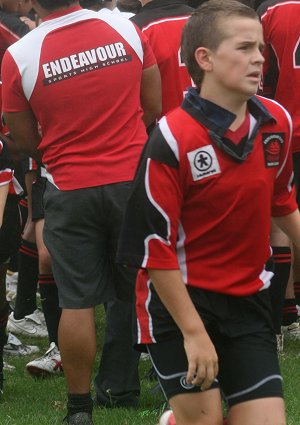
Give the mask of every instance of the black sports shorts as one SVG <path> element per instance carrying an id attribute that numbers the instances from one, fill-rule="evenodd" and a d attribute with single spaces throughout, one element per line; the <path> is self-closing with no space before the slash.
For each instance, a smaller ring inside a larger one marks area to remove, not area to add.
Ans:
<path id="1" fill-rule="evenodd" d="M 21 228 L 20 217 L 20 212 L 18 204 L 19 202 L 19 197 L 16 195 L 8 195 L 4 211 L 2 227 L 0 229 L 0 265 L 8 261 L 15 248 L 16 244 L 19 240 Z"/>
<path id="2" fill-rule="evenodd" d="M 282 382 L 277 355 L 276 340 L 269 314 L 269 308 L 268 291 L 265 290 L 257 294 L 246 297 L 233 297 L 193 288 L 190 293 L 193 300 L 193 293 L 197 292 L 197 302 L 201 298 L 206 305 L 204 314 L 198 303 L 197 309 L 204 322 L 208 333 L 217 350 L 219 365 L 219 374 L 211 388 L 219 387 L 229 407 L 239 403 L 259 398 L 272 397 L 282 397 Z M 178 394 L 200 392 L 200 387 L 191 385 L 187 385 L 185 379 L 188 367 L 181 334 L 172 332 L 171 337 L 147 346 L 154 367 L 158 375 L 160 384 L 167 400 Z"/>
<path id="3" fill-rule="evenodd" d="M 47 180 L 45 177 L 41 177 L 39 174 L 32 186 L 32 221 L 37 221 L 44 218 L 44 213 L 43 196 Z"/>
<path id="4" fill-rule="evenodd" d="M 298 207 L 300 210 L 300 152 L 297 152 L 293 154 L 293 164 L 294 176 L 294 180 L 297 192 L 296 200 L 297 200 Z"/>
<path id="5" fill-rule="evenodd" d="M 72 309 L 90 308 L 102 303 L 109 301 L 116 296 L 122 300 L 132 300 L 133 296 L 137 271 L 132 268 L 126 268 L 115 263 L 116 251 L 123 214 L 131 186 L 131 182 L 125 182 L 75 190 L 65 191 L 58 190 L 55 186 L 47 181 L 44 196 L 45 219 L 44 234 L 44 241 L 51 255 L 53 272 L 58 288 L 60 307 Z"/>

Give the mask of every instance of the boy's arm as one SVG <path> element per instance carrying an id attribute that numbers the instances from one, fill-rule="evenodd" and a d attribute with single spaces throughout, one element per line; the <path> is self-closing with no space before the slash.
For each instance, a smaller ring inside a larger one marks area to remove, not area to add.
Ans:
<path id="1" fill-rule="evenodd" d="M 36 119 L 31 110 L 27 110 L 20 112 L 10 112 L 4 113 L 4 118 L 6 123 L 9 128 L 11 136 L 16 143 L 21 152 L 25 153 L 29 156 L 39 161 L 41 160 L 41 155 L 37 148 L 40 142 L 41 137 L 38 131 L 38 125 Z"/>
<path id="2" fill-rule="evenodd" d="M 188 371 L 186 379 L 188 384 L 200 385 L 202 390 L 208 389 L 212 384 L 218 373 L 218 358 L 214 347 L 206 331 L 203 323 L 192 302 L 182 278 L 180 270 L 169 270 L 147 269 L 148 273 L 159 296 L 165 306 L 182 332 L 184 340 L 184 345 L 188 361 Z"/>

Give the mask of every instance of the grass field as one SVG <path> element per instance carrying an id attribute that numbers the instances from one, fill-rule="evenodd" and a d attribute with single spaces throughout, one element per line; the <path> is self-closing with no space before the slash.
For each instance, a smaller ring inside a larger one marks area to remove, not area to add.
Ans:
<path id="1" fill-rule="evenodd" d="M 60 425 L 65 412 L 65 405 L 66 399 L 65 384 L 63 376 L 40 380 L 34 379 L 25 371 L 25 364 L 32 358 L 28 357 L 18 358 L 9 357 L 9 363 L 15 366 L 16 370 L 12 372 L 6 372 L 5 391 L 4 396 L 0 403 L 0 425 Z M 95 408 L 94 413 L 94 425 L 153 425 L 157 424 L 164 400 L 161 394 L 152 394 L 151 390 L 155 384 L 148 381 L 146 375 L 151 363 L 147 361 L 140 361 L 140 374 L 142 386 L 140 405 L 138 409 L 109 409 Z M 288 425 L 300 425 L 300 341 L 286 341 L 284 353 L 281 357 L 281 363 L 286 401 Z M 103 312 L 101 308 L 97 312 L 97 324 L 99 331 L 99 351 L 101 344 L 101 329 L 103 329 Z M 42 353 L 48 347 L 48 341 L 44 339 L 31 339 L 26 342 L 39 345 Z"/>

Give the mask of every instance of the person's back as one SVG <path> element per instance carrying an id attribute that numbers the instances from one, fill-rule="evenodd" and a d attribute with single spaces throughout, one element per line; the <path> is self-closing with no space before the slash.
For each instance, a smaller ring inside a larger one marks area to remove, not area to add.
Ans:
<path id="1" fill-rule="evenodd" d="M 51 15 L 54 19 L 44 21 L 36 31 L 11 48 L 6 69 L 8 80 L 15 78 L 17 73 L 21 74 L 26 87 L 25 96 L 19 102 L 20 109 L 26 110 L 28 100 L 43 130 L 43 137 L 39 147 L 43 154 L 43 160 L 58 187 L 62 189 L 72 189 L 90 186 L 94 186 L 131 179 L 134 173 L 138 154 L 145 139 L 145 130 L 142 120 L 142 111 L 139 101 L 140 80 L 144 62 L 147 66 L 148 57 L 143 58 L 143 51 L 139 36 L 131 23 L 119 18 L 109 16 L 102 18 L 90 11 L 75 8 L 68 16 L 57 14 Z M 29 58 L 30 65 L 24 71 L 23 67 Z M 43 64 L 38 70 L 39 63 Z M 8 99 L 7 107 L 10 111 Z"/>
<path id="2" fill-rule="evenodd" d="M 156 58 L 162 79 L 162 115 L 180 105 L 183 99 L 187 87 L 192 85 L 192 81 L 181 58 L 180 42 L 182 30 L 187 20 L 193 9 L 184 2 L 179 0 L 175 1 L 169 0 L 151 0 L 142 2 L 143 6 L 140 12 L 130 19 L 141 28 L 143 32 L 148 38 Z"/>

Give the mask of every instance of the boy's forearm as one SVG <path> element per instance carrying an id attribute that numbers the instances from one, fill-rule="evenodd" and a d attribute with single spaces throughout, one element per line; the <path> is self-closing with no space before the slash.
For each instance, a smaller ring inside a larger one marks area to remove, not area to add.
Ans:
<path id="1" fill-rule="evenodd" d="M 166 270 L 148 269 L 148 273 L 160 298 L 167 309 L 182 332 L 183 336 L 199 332 L 206 332 L 202 321 L 194 306 L 183 281 L 179 270 Z"/>
<path id="2" fill-rule="evenodd" d="M 218 358 L 216 352 L 202 321 L 189 295 L 179 270 L 147 270 L 159 296 L 183 334 L 184 346 L 188 363 L 188 368 L 186 378 L 187 384 L 200 385 L 202 390 L 209 389 L 218 373 Z"/>

